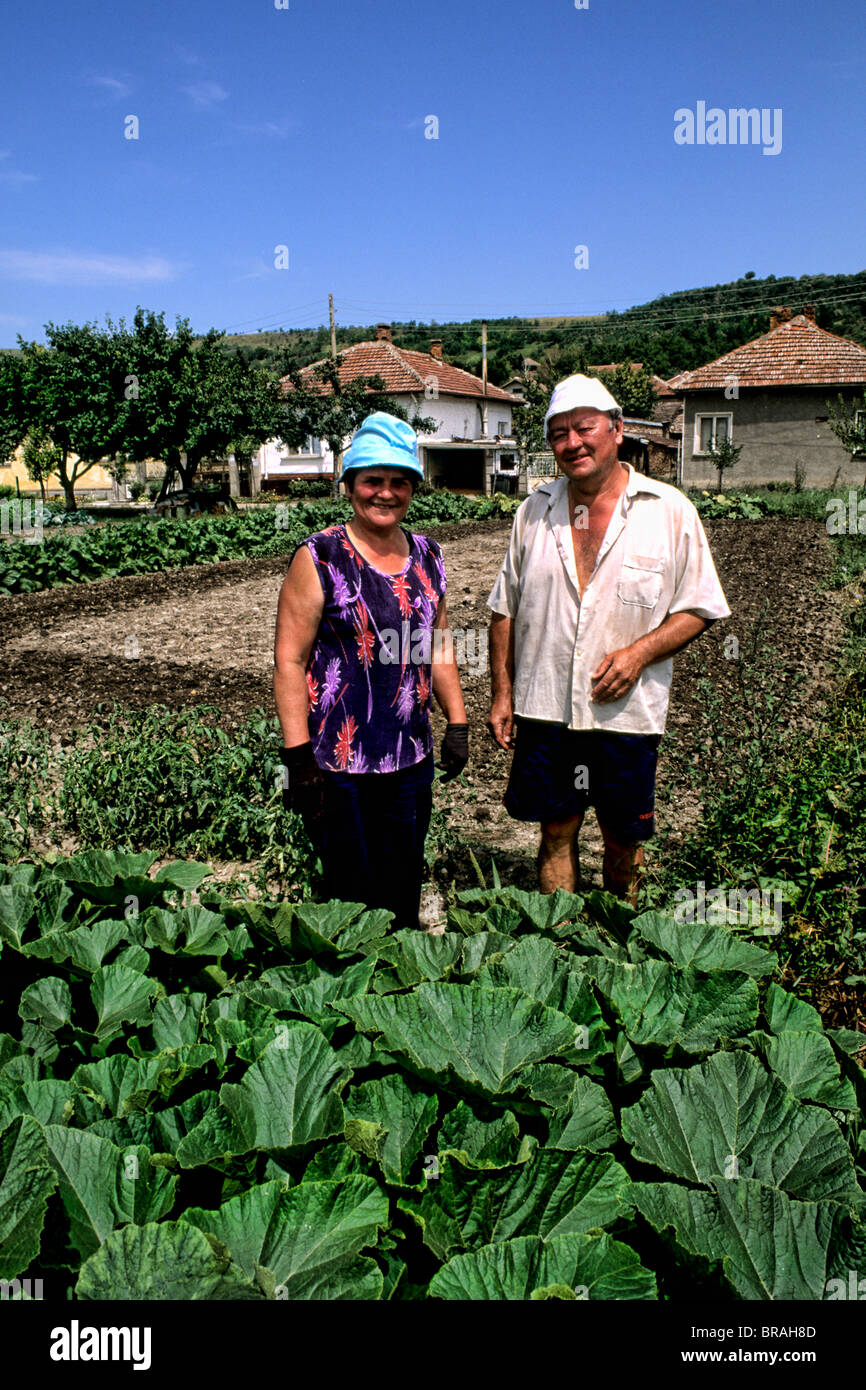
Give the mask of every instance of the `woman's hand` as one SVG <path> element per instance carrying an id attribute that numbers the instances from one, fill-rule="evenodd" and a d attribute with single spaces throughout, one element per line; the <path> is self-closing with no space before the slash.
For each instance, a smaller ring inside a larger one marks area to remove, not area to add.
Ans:
<path id="1" fill-rule="evenodd" d="M 284 809 L 300 814 L 306 826 L 313 827 L 323 815 L 325 782 L 314 756 L 311 741 L 297 746 L 280 750 L 280 757 L 286 772 L 282 795 Z"/>
<path id="2" fill-rule="evenodd" d="M 442 781 L 447 783 L 461 773 L 467 764 L 469 759 L 468 738 L 468 723 L 448 723 L 440 750 L 441 766 L 445 773 Z"/>

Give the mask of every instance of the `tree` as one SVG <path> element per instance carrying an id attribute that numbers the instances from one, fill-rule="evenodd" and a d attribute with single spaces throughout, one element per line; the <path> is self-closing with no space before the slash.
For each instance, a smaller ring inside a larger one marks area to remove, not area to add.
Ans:
<path id="1" fill-rule="evenodd" d="M 43 505 L 46 501 L 46 481 L 58 472 L 61 459 L 61 452 L 49 437 L 31 433 L 26 436 L 23 446 L 23 463 L 28 477 L 39 485 Z"/>
<path id="2" fill-rule="evenodd" d="M 718 486 L 719 492 L 723 491 L 723 477 L 724 471 L 733 467 L 737 462 L 744 446 L 734 446 L 729 436 L 725 435 L 720 438 L 712 437 L 707 452 L 718 473 Z"/>
<path id="3" fill-rule="evenodd" d="M 866 390 L 861 400 L 846 401 L 840 392 L 837 398 L 837 403 L 827 402 L 830 427 L 843 445 L 854 457 L 866 455 Z"/>
<path id="4" fill-rule="evenodd" d="M 207 459 L 219 459 L 236 450 L 246 454 L 279 433 L 284 411 L 278 379 L 239 351 L 227 353 L 222 331 L 210 329 L 199 342 L 194 338 L 188 320 L 177 318 L 175 332 L 167 330 L 163 315 L 138 308 L 130 331 L 122 321 L 118 329 L 119 348 L 125 361 L 125 399 L 121 434 L 124 459 L 138 463 L 150 458 L 161 458 L 167 465 L 159 497 L 164 498 L 177 474 L 184 489 L 191 488 L 198 466 Z"/>
<path id="5" fill-rule="evenodd" d="M 4 461 L 11 458 L 26 434 L 27 427 L 23 393 L 22 360 L 20 356 L 5 352 L 0 355 L 0 460 Z"/>
<path id="6" fill-rule="evenodd" d="M 629 363 L 619 363 L 613 371 L 599 371 L 598 377 L 612 394 L 626 416 L 646 420 L 651 418 L 652 412 L 659 398 L 652 384 L 651 374 L 643 367 L 634 371 Z"/>
<path id="7" fill-rule="evenodd" d="M 335 461 L 333 495 L 337 497 L 339 486 L 337 463 L 346 441 L 368 415 L 377 411 L 386 411 L 412 424 L 417 433 L 435 430 L 436 422 L 429 417 L 417 416 L 410 420 L 407 411 L 385 392 L 385 383 L 381 375 L 359 376 L 344 382 L 340 380 L 341 354 L 328 358 L 314 366 L 312 384 L 305 380 L 296 368 L 288 371 L 284 421 L 276 433 L 290 447 L 299 447 L 311 435 L 326 441 Z"/>
<path id="8" fill-rule="evenodd" d="M 116 462 L 120 446 L 121 409 L 123 402 L 123 363 L 117 354 L 116 336 L 110 323 L 102 330 L 95 323 L 56 325 L 49 323 L 45 326 L 47 346 L 19 339 L 21 350 L 22 433 L 51 440 L 58 451 L 56 471 L 64 491 L 67 511 L 76 511 L 75 483 L 96 465 L 111 466 Z"/>
<path id="9" fill-rule="evenodd" d="M 549 448 L 544 431 L 544 420 L 549 403 L 550 390 L 538 380 L 530 377 L 526 379 L 525 390 L 525 405 L 515 407 L 513 414 L 513 433 L 519 449 L 524 456 L 531 452 L 544 452 Z"/>

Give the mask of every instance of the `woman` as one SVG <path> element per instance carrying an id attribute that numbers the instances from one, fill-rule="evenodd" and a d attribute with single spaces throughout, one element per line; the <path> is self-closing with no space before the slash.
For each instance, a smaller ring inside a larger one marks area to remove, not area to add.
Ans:
<path id="1" fill-rule="evenodd" d="M 448 720 L 440 758 L 449 778 L 457 775 L 468 762 L 468 724 L 446 618 L 444 569 L 439 544 L 401 528 L 421 471 L 413 427 L 385 412 L 375 412 L 363 422 L 345 456 L 342 476 L 353 510 L 352 519 L 309 537 L 296 551 L 280 592 L 275 643 L 274 692 L 285 745 L 281 757 L 288 771 L 287 804 L 301 814 L 322 856 L 327 896 L 391 910 L 397 928 L 417 927 L 426 837 L 432 807 L 433 747 L 429 713 L 431 692 Z"/>

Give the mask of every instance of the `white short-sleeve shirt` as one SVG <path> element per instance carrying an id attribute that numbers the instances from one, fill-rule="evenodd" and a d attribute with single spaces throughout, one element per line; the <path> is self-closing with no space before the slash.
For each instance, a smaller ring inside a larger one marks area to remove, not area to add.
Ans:
<path id="1" fill-rule="evenodd" d="M 593 703 L 591 676 L 605 657 L 659 627 L 669 615 L 685 611 L 710 621 L 731 616 L 698 514 L 691 502 L 675 487 L 638 473 L 628 464 L 628 483 L 615 508 L 582 599 L 579 590 L 567 495 L 568 480 L 564 476 L 537 488 L 517 510 L 505 561 L 487 602 L 492 611 L 513 619 L 515 644 L 514 711 L 519 716 L 564 724 L 571 728 L 650 734 L 664 733 L 673 667 L 672 657 L 648 665 L 628 694 L 615 702 Z"/>

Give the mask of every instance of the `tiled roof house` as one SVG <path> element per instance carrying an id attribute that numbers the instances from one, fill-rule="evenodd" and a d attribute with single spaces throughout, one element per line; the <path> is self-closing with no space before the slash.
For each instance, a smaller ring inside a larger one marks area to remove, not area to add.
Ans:
<path id="1" fill-rule="evenodd" d="M 718 478 L 707 452 L 710 440 L 727 434 L 744 450 L 727 479 L 732 484 L 754 485 L 777 481 L 793 482 L 798 475 L 806 486 L 823 487 L 863 482 L 864 459 L 850 455 L 829 427 L 828 401 L 835 403 L 840 394 L 846 402 L 862 401 L 866 380 L 866 347 L 817 327 L 813 305 L 794 316 L 788 308 L 774 310 L 769 332 L 703 366 L 673 378 L 668 386 L 684 397 L 682 481 L 685 486 L 705 486 Z"/>
<path id="2" fill-rule="evenodd" d="M 441 340 L 432 340 L 430 353 L 400 348 L 392 342 L 390 325 L 379 324 L 376 338 L 341 350 L 340 377 L 341 384 L 362 376 L 380 375 L 388 392 L 406 409 L 409 417 L 424 416 L 436 420 L 436 430 L 419 436 L 419 456 L 430 484 L 460 491 L 490 492 L 500 470 L 510 476 L 517 466 L 517 453 L 512 434 L 513 410 L 522 404 L 514 395 L 488 382 L 486 392 L 482 379 L 444 361 Z M 333 475 L 334 461 L 325 441 L 308 440 L 304 451 L 292 453 L 278 441 L 269 441 L 257 455 L 261 486 L 278 490 L 283 479 Z M 314 385 L 316 364 L 311 364 L 300 371 L 301 378 Z M 319 388 L 328 393 L 332 388 L 324 383 Z"/>

